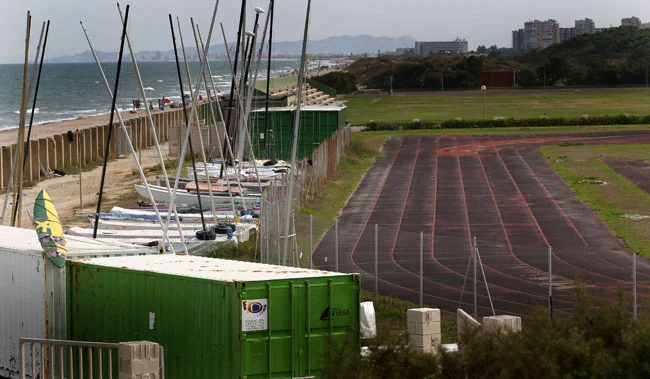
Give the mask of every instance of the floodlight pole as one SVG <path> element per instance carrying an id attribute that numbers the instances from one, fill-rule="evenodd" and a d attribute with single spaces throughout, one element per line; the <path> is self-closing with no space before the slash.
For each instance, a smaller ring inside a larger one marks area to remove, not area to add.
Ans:
<path id="1" fill-rule="evenodd" d="M 483 121 L 487 120 L 486 119 L 486 93 L 487 87 L 484 85 L 481 86 L 481 90 L 483 93 Z"/>

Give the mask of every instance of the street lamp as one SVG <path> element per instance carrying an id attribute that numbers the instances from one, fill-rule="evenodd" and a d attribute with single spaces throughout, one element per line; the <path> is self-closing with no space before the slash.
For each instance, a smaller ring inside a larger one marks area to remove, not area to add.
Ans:
<path id="1" fill-rule="evenodd" d="M 481 86 L 481 90 L 483 93 L 483 119 L 485 122 L 486 118 L 486 112 L 485 108 L 486 102 L 486 93 L 487 87 L 484 85 Z"/>

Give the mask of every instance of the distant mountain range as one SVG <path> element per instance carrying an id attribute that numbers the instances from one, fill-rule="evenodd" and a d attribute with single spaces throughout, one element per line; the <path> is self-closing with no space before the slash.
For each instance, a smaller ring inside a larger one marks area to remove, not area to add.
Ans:
<path id="1" fill-rule="evenodd" d="M 318 40 L 310 40 L 308 44 L 308 53 L 316 55 L 356 55 L 368 53 L 395 51 L 396 48 L 413 46 L 415 41 L 412 37 L 377 37 L 366 35 L 352 36 L 344 35 Z M 289 41 L 285 42 L 274 42 L 273 47 L 273 56 L 299 56 L 302 48 L 302 41 Z M 141 51 L 135 54 L 139 61 L 169 61 L 174 60 L 173 50 L 166 51 Z M 95 62 L 90 51 L 59 57 L 47 60 L 48 63 L 84 63 Z M 225 58 L 226 52 L 224 44 L 210 46 L 210 58 Z M 96 52 L 101 62 L 117 62 L 118 52 Z M 186 48 L 189 60 L 198 60 L 197 55 L 188 51 L 195 51 L 195 46 Z"/>

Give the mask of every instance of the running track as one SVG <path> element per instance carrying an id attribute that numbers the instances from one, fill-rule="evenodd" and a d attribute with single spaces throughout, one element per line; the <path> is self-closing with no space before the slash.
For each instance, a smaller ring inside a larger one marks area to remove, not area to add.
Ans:
<path id="1" fill-rule="evenodd" d="M 389 138 L 382 150 L 383 154 L 367 173 L 345 207 L 339 220 L 339 272 L 361 272 L 363 288 L 374 291 L 375 260 L 374 256 L 375 224 L 379 224 L 378 243 L 379 293 L 419 302 L 420 232 L 423 232 L 424 266 L 424 305 L 451 310 L 458 308 L 473 243 L 472 238 L 476 238 L 496 313 L 528 315 L 536 305 L 548 306 L 548 245 L 553 247 L 553 302 L 556 312 L 572 311 L 576 277 L 581 278 L 592 295 L 599 299 L 616 299 L 620 288 L 628 296 L 631 292 L 631 254 L 595 215 L 578 200 L 570 189 L 536 151 L 540 146 L 565 142 L 582 142 L 588 144 L 650 143 L 650 132 L 631 132 L 533 136 L 529 135 L 399 137 Z M 315 250 L 313 264 L 322 269 L 334 270 L 334 228 L 328 231 Z M 638 291 L 641 305 L 650 293 L 650 263 L 638 259 Z M 480 280 L 478 293 L 479 314 L 488 316 L 491 312 L 485 284 Z M 460 307 L 472 310 L 471 280 L 467 280 Z"/>

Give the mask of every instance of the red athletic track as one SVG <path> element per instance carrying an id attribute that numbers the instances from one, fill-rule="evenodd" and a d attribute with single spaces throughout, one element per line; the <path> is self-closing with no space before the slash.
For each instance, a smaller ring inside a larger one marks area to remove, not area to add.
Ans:
<path id="1" fill-rule="evenodd" d="M 631 132 L 533 136 L 528 135 L 412 137 L 391 137 L 383 147 L 383 155 L 367 173 L 345 207 L 339 220 L 339 271 L 360 272 L 364 289 L 374 290 L 374 225 L 379 223 L 379 293 L 419 302 L 420 243 L 419 232 L 424 232 L 424 301 L 426 305 L 455 310 L 458 306 L 472 245 L 472 237 L 476 237 L 496 313 L 528 314 L 535 305 L 546 306 L 548 301 L 548 245 L 553 246 L 553 308 L 560 312 L 572 310 L 576 276 L 580 277 L 594 296 L 604 299 L 616 299 L 620 288 L 625 294 L 631 293 L 631 254 L 595 215 L 583 205 L 537 152 L 539 146 L 572 141 L 590 144 L 650 143 L 650 132 Z M 334 270 L 334 231 L 332 227 L 318 245 L 314 254 L 314 265 L 323 269 Z M 644 260 L 638 260 L 639 297 L 650 296 L 650 264 Z M 491 313 L 484 283 L 480 282 L 478 301 L 481 315 Z M 461 306 L 471 308 L 471 280 L 467 280 Z"/>
<path id="2" fill-rule="evenodd" d="M 637 160 L 625 161 L 617 159 L 603 159 L 604 162 L 617 173 L 623 176 L 643 190 L 650 193 L 650 164 L 646 163 L 647 162 Z"/>

